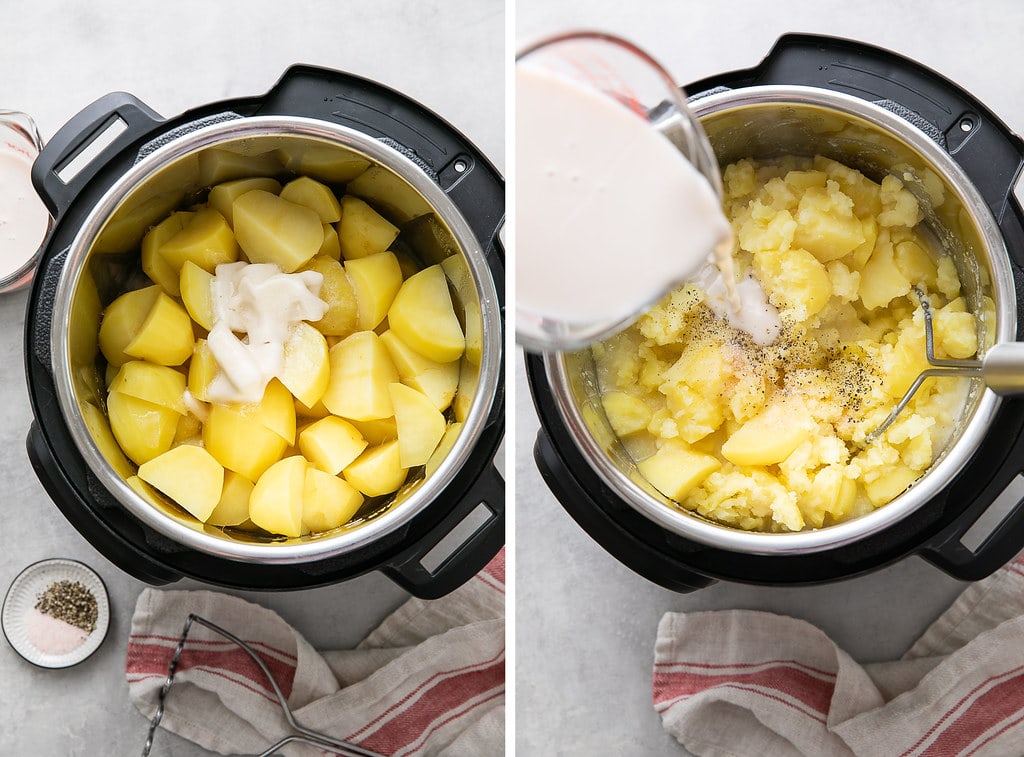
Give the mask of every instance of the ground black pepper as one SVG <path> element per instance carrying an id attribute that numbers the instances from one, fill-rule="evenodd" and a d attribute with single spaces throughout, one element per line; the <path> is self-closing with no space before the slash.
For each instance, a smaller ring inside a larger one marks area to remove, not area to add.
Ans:
<path id="1" fill-rule="evenodd" d="M 52 583 L 38 598 L 35 608 L 40 612 L 79 628 L 89 633 L 95 630 L 98 616 L 98 607 L 96 599 L 92 592 L 81 582 L 64 580 Z"/>

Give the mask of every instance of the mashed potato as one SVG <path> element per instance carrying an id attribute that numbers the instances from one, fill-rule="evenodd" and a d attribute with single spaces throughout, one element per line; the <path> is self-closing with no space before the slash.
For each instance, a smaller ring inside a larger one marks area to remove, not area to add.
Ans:
<path id="1" fill-rule="evenodd" d="M 594 347 L 608 420 L 651 484 L 688 511 L 745 530 L 794 531 L 831 525 L 887 504 L 923 474 L 945 443 L 963 403 L 966 382 L 929 379 L 879 440 L 864 444 L 927 364 L 922 310 L 911 287 L 924 286 L 933 308 L 937 356 L 967 359 L 977 352 L 977 326 L 960 293 L 961 282 L 951 259 L 937 254 L 922 227 L 918 199 L 893 175 L 876 184 L 855 170 L 826 158 L 785 158 L 769 162 L 741 161 L 724 170 L 725 208 L 738 240 L 737 270 L 759 279 L 784 326 L 776 343 L 763 347 L 715 316 L 704 303 L 704 292 L 692 284 L 676 290 L 626 331 Z"/>

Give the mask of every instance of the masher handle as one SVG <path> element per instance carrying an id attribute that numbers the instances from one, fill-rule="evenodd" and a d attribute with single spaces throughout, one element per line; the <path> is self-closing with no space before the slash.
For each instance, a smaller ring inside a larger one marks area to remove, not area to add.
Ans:
<path id="1" fill-rule="evenodd" d="M 1024 342 L 1006 342 L 993 345 L 985 354 L 982 363 L 982 374 L 986 386 L 1001 395 L 1009 395 L 1024 394 Z"/>

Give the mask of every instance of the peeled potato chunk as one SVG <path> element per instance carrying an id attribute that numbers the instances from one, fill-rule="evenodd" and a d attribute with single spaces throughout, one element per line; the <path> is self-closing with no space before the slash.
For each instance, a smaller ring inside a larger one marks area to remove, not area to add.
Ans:
<path id="1" fill-rule="evenodd" d="M 344 478 L 355 488 L 366 496 L 381 496 L 395 492 L 405 481 L 408 471 L 400 464 L 399 441 L 395 440 L 368 449 L 343 471 Z"/>
<path id="2" fill-rule="evenodd" d="M 159 406 L 167 408 L 181 415 L 185 415 L 187 411 L 184 401 L 185 377 L 181 372 L 169 367 L 157 365 L 143 361 L 131 361 L 123 364 L 108 387 L 110 392 L 118 392 L 147 401 Z"/>
<path id="3" fill-rule="evenodd" d="M 323 278 L 319 296 L 328 306 L 328 310 L 320 319 L 311 325 L 326 336 L 348 336 L 357 330 L 358 307 L 355 293 L 342 264 L 335 259 L 324 255 L 317 255 L 303 269 L 319 272 Z"/>
<path id="4" fill-rule="evenodd" d="M 393 383 L 388 386 L 391 398 L 398 430 L 399 456 L 402 467 L 410 468 L 425 464 L 437 446 L 445 431 L 446 423 L 442 414 L 424 394 L 400 383 Z"/>
<path id="5" fill-rule="evenodd" d="M 280 378 L 281 382 L 297 400 L 308 407 L 315 405 L 321 398 L 326 390 L 330 378 L 329 353 L 325 337 L 309 323 L 301 322 L 295 326 L 284 345 L 284 363 Z"/>
<path id="6" fill-rule="evenodd" d="M 314 256 L 323 242 L 322 224 L 316 211 L 290 202 L 263 190 L 253 190 L 237 198 L 233 203 L 234 231 L 239 245 L 250 261 L 256 263 L 275 263 L 286 273 L 294 272 Z"/>
<path id="7" fill-rule="evenodd" d="M 803 442 L 810 437 L 811 429 L 807 424 L 801 423 L 799 418 L 795 418 L 780 405 L 773 405 L 759 415 L 746 422 L 728 438 L 721 448 L 722 454 L 729 461 L 737 465 L 768 465 L 782 462 Z"/>
<path id="8" fill-rule="evenodd" d="M 204 448 L 192 445 L 181 445 L 170 450 L 141 465 L 138 471 L 138 477 L 161 491 L 202 522 L 206 522 L 220 500 L 224 481 L 224 469 Z"/>
<path id="9" fill-rule="evenodd" d="M 339 527 L 349 521 L 357 511 L 364 501 L 363 495 L 344 479 L 310 466 L 306 468 L 302 502 L 302 525 L 305 531 L 320 532 Z"/>
<path id="10" fill-rule="evenodd" d="M 231 228 L 223 216 L 211 208 L 205 208 L 195 213 L 184 227 L 159 248 L 158 253 L 174 270 L 179 271 L 186 261 L 191 261 L 212 274 L 218 264 L 235 262 L 238 258 L 238 246 Z"/>
<path id="11" fill-rule="evenodd" d="M 228 406 L 214 404 L 210 406 L 210 413 L 203 427 L 202 437 L 205 448 L 226 468 L 239 473 L 252 481 L 257 481 L 264 471 L 281 458 L 289 443 L 283 438 L 253 419 L 239 414 L 236 410 Z"/>
<path id="12" fill-rule="evenodd" d="M 117 391 L 109 393 L 107 400 L 107 409 L 111 429 L 118 444 L 126 455 L 137 464 L 142 464 L 170 449 L 177 427 L 179 415 L 176 411 Z"/>
<path id="13" fill-rule="evenodd" d="M 124 353 L 124 348 L 134 339 L 147 317 L 161 291 L 159 284 L 124 293 L 117 298 L 104 310 L 99 331 L 99 348 L 110 365 L 119 366 L 133 358 Z"/>
<path id="14" fill-rule="evenodd" d="M 388 330 L 381 334 L 381 339 L 388 351 L 403 383 L 425 394 L 433 403 L 437 409 L 443 411 L 451 404 L 459 385 L 460 365 L 458 361 L 439 363 L 429 359 L 412 349 L 398 338 L 392 331 Z"/>
<path id="15" fill-rule="evenodd" d="M 159 292 L 153 305 L 134 337 L 124 348 L 124 354 L 163 365 L 172 366 L 180 365 L 191 356 L 194 346 L 194 334 L 191 320 L 185 308 L 161 291 Z"/>
<path id="16" fill-rule="evenodd" d="M 345 195 L 341 201 L 341 219 L 337 227 L 342 255 L 347 260 L 359 258 L 385 251 L 398 235 L 399 229 L 391 223 L 364 201 L 351 195 Z"/>
<path id="17" fill-rule="evenodd" d="M 269 467 L 257 480 L 249 499 L 249 519 L 256 525 L 271 533 L 292 537 L 300 536 L 303 532 L 302 519 L 303 492 L 307 462 L 302 456 L 296 455 L 279 460 Z"/>
<path id="18" fill-rule="evenodd" d="M 180 294 L 187 311 L 194 321 L 204 329 L 208 331 L 213 328 L 214 316 L 211 287 L 213 275 L 191 261 L 186 261 L 181 268 L 180 279 Z"/>
<path id="19" fill-rule="evenodd" d="M 143 239 L 141 251 L 141 260 L 143 270 L 149 278 L 159 285 L 171 296 L 176 296 L 180 295 L 178 271 L 158 252 L 161 246 L 185 227 L 194 214 L 190 212 L 175 212 L 148 231 Z"/>
<path id="20" fill-rule="evenodd" d="M 359 431 L 350 423 L 336 416 L 328 416 L 305 427 L 299 434 L 298 445 L 303 455 L 312 463 L 322 470 L 332 475 L 337 475 L 360 455 L 368 444 Z"/>
<path id="21" fill-rule="evenodd" d="M 371 330 L 377 327 L 384 319 L 402 283 L 401 269 L 394 254 L 390 252 L 383 252 L 347 261 L 345 268 L 356 297 L 357 307 L 357 325 L 360 330 Z"/>
<path id="22" fill-rule="evenodd" d="M 331 258 L 340 261 L 341 257 L 340 244 L 337 233 L 333 225 L 324 223 L 323 225 L 324 239 L 316 255 L 323 255 Z"/>
<path id="23" fill-rule="evenodd" d="M 243 476 L 233 471 L 225 471 L 223 487 L 221 496 L 215 507 L 205 522 L 210 525 L 221 526 L 237 526 L 249 519 L 249 503 L 254 484 Z"/>
<path id="24" fill-rule="evenodd" d="M 466 343 L 464 335 L 455 312 L 448 288 L 447 280 L 441 267 L 434 264 L 406 280 L 397 293 L 388 313 L 389 326 L 394 333 L 411 348 L 434 361 L 444 363 L 456 360 L 464 353 Z"/>
<path id="25" fill-rule="evenodd" d="M 283 167 L 274 151 L 258 155 L 250 155 L 232 150 L 216 148 L 208 148 L 199 153 L 198 159 L 199 169 L 199 185 L 210 186 L 230 180 L 246 177 L 261 177 L 277 175 Z"/>
<path id="26" fill-rule="evenodd" d="M 359 421 L 387 418 L 394 415 L 387 384 L 399 381 L 398 373 L 378 335 L 371 331 L 360 331 L 348 337 L 330 349 L 330 381 L 322 399 L 325 406 L 332 413 L 347 419 Z"/>
<path id="27" fill-rule="evenodd" d="M 203 402 L 208 401 L 208 390 L 210 383 L 219 370 L 217 362 L 205 339 L 198 339 L 195 344 L 192 358 L 189 364 L 187 380 L 187 388 L 191 395 L 196 399 Z"/>
<path id="28" fill-rule="evenodd" d="M 225 218 L 229 225 L 233 226 L 233 202 L 243 194 L 258 189 L 274 194 L 280 194 L 281 186 L 279 182 L 271 178 L 256 177 L 240 179 L 225 182 L 211 188 L 208 198 L 208 204 Z"/>
<path id="29" fill-rule="evenodd" d="M 462 423 L 457 422 L 448 425 L 437 447 L 430 457 L 425 466 L 424 474 L 428 477 L 433 475 L 449 452 L 453 449 L 463 426 Z"/>
<path id="30" fill-rule="evenodd" d="M 692 488 L 700 484 L 709 475 L 721 467 L 721 462 L 713 456 L 693 451 L 682 442 L 664 444 L 656 453 L 638 464 L 638 470 L 652 485 L 670 499 L 683 500 Z"/>
<path id="31" fill-rule="evenodd" d="M 234 406 L 236 411 L 245 418 L 255 421 L 265 428 L 270 430 L 279 436 L 290 445 L 294 443 L 296 428 L 296 418 L 294 402 L 292 395 L 276 377 L 270 381 L 265 388 L 262 398 L 258 403 L 247 403 Z"/>
<path id="32" fill-rule="evenodd" d="M 329 187 L 322 183 L 306 176 L 300 176 L 284 186 L 280 193 L 281 198 L 309 208 L 317 212 L 323 224 L 330 224 L 339 221 L 341 217 L 341 205 Z"/>

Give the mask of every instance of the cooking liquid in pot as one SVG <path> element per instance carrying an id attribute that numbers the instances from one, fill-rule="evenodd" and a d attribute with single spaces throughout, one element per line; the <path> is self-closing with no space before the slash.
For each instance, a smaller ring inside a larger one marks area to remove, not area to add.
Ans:
<path id="1" fill-rule="evenodd" d="M 702 271 L 712 258 L 724 276 L 725 288 L 732 280 L 732 233 L 713 188 L 691 163 L 648 122 L 607 97 L 534 67 L 519 65 L 516 74 L 517 192 L 517 303 L 530 313 L 573 324 L 616 322 L 638 313 L 666 293 L 666 285 L 695 278 L 715 278 L 718 270 Z M 779 333 L 778 316 L 754 279 L 742 288 L 742 309 L 736 297 L 720 298 L 711 306 L 761 343 L 771 343 Z"/>
<path id="2" fill-rule="evenodd" d="M 0 279 L 4 279 L 14 274 L 30 260 L 39 248 L 46 233 L 48 221 L 47 211 L 33 189 L 30 178 L 32 156 L 25 148 L 17 145 L 0 132 Z"/>

